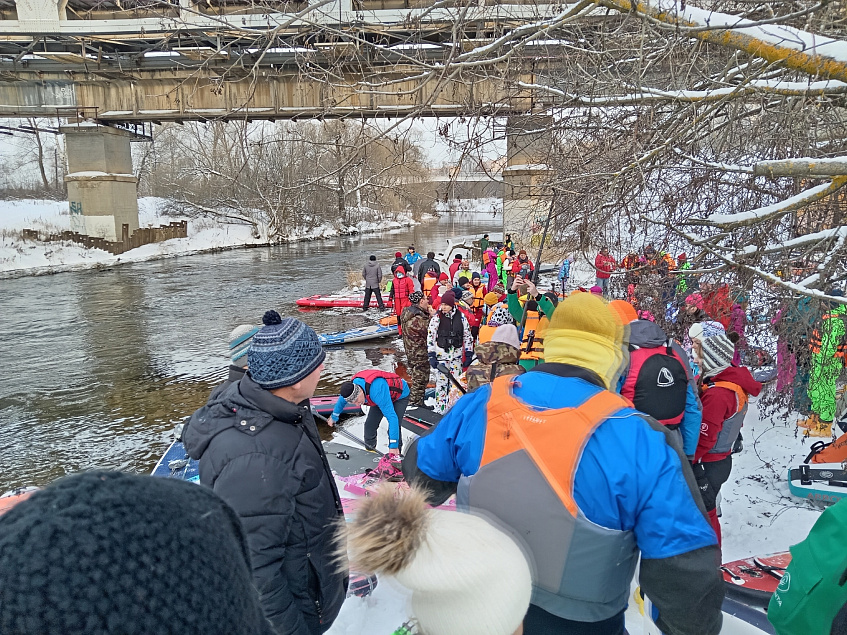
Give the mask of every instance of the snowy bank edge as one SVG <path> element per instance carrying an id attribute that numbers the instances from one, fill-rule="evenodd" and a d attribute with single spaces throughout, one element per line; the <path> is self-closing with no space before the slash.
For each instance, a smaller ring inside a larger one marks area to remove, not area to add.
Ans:
<path id="1" fill-rule="evenodd" d="M 410 218 L 389 221 L 397 226 L 370 227 L 361 229 L 354 226 L 341 228 L 335 235 L 328 236 L 318 235 L 306 235 L 282 238 L 276 241 L 248 242 L 226 245 L 219 245 L 174 252 L 162 252 L 133 257 L 134 249 L 115 256 L 98 249 L 89 249 L 91 253 L 98 252 L 104 254 L 102 259 L 84 262 L 34 267 L 25 267 L 9 269 L 0 272 L 0 280 L 91 270 L 104 270 L 125 264 L 158 260 L 241 249 L 259 248 L 282 244 L 328 240 L 342 236 L 351 236 L 372 234 L 415 226 L 438 218 L 435 216 L 431 218 L 424 218 L 419 221 Z M 174 239 L 155 244 L 171 246 L 187 239 Z M 44 245 L 49 245 L 54 243 L 40 243 Z M 144 249 L 147 245 L 137 248 Z"/>

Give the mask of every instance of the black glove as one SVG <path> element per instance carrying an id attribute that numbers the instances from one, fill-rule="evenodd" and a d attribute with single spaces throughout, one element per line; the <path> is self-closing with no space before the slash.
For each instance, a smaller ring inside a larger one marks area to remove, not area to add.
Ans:
<path id="1" fill-rule="evenodd" d="M 466 371 L 471 364 L 473 357 L 473 352 L 465 350 L 464 353 L 462 365 L 462 371 Z"/>
<path id="2" fill-rule="evenodd" d="M 437 358 L 435 353 L 429 353 L 428 356 L 429 363 L 432 369 L 437 369 L 438 365 L 438 363 Z"/>

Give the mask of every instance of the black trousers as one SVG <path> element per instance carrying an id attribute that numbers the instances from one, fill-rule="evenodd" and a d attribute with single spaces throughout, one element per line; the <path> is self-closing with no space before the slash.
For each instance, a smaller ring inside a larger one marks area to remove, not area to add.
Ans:
<path id="1" fill-rule="evenodd" d="M 377 435 L 379 424 L 385 414 L 377 407 L 373 406 L 369 411 L 364 426 L 364 441 L 370 447 L 375 448 L 377 444 Z M 395 413 L 399 421 L 403 419 L 409 400 L 408 396 L 398 400 L 393 403 Z M 402 453 L 402 434 L 400 434 L 399 442 L 397 450 L 398 454 Z"/>
<path id="2" fill-rule="evenodd" d="M 723 484 L 727 481 L 731 471 L 732 465 L 732 454 L 719 461 L 698 463 L 693 466 L 693 470 L 706 510 L 711 511 L 715 509 L 718 494 Z"/>
<path id="3" fill-rule="evenodd" d="M 624 611 L 608 619 L 598 622 L 578 622 L 559 617 L 548 612 L 535 605 L 530 604 L 529 609 L 524 619 L 523 626 L 524 635 L 625 635 L 625 622 Z"/>
<path id="4" fill-rule="evenodd" d="M 363 310 L 367 310 L 370 306 L 370 302 L 372 294 L 375 294 L 380 311 L 385 309 L 380 290 L 377 288 L 375 289 L 368 287 L 365 290 L 363 306 Z"/>

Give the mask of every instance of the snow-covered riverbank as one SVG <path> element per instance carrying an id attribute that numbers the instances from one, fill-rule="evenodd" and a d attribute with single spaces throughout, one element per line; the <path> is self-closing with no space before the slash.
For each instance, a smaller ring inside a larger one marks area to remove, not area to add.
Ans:
<path id="1" fill-rule="evenodd" d="M 67 201 L 23 200 L 0 202 L 0 278 L 50 274 L 68 271 L 109 267 L 120 264 L 248 247 L 267 246 L 269 242 L 266 232 L 260 227 L 257 236 L 252 227 L 245 225 L 224 224 L 208 219 L 188 219 L 188 237 L 145 245 L 116 256 L 99 249 L 89 249 L 73 242 L 42 242 L 21 239 L 19 232 L 24 228 L 58 233 L 71 228 Z M 417 223 L 410 217 L 399 217 L 395 220 L 383 221 L 363 221 L 347 228 L 326 223 L 308 231 L 289 235 L 284 242 L 292 242 L 332 238 L 342 235 L 365 234 L 411 226 Z M 161 199 L 148 197 L 139 199 L 139 219 L 141 227 L 163 225 L 185 218 L 159 215 Z"/>

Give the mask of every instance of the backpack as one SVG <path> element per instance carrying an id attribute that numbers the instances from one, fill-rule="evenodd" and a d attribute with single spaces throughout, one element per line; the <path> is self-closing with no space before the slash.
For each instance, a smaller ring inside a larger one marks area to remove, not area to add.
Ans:
<path id="1" fill-rule="evenodd" d="M 779 635 L 830 635 L 833 621 L 847 600 L 847 552 L 844 548 L 844 536 L 847 531 L 847 500 L 842 500 L 824 511 L 804 541 L 791 547 L 792 560 L 786 569 L 779 584 L 770 601 L 767 613 L 767 617 Z"/>
<path id="2" fill-rule="evenodd" d="M 490 252 L 487 251 L 483 252 L 482 259 L 482 263 L 485 267 L 486 266 L 490 263 Z"/>
<path id="3" fill-rule="evenodd" d="M 673 350 L 670 339 L 663 346 L 652 348 L 630 347 L 630 369 L 621 388 L 620 394 L 632 401 L 636 409 L 651 416 L 664 425 L 678 425 L 683 419 L 687 399 L 688 377 L 683 364 Z"/>

